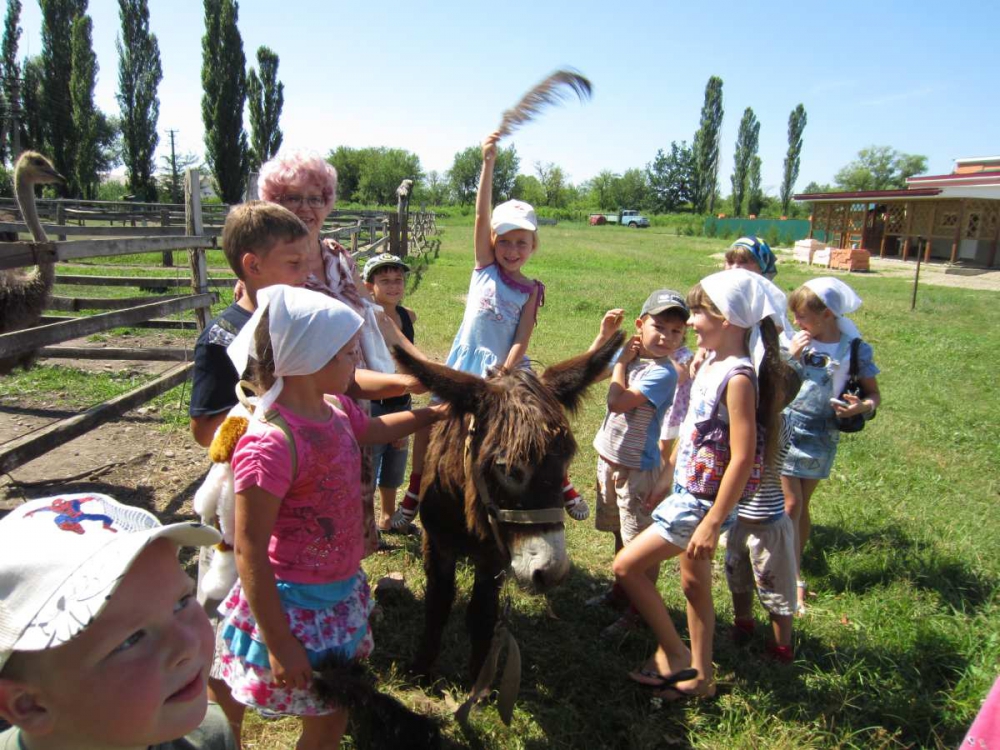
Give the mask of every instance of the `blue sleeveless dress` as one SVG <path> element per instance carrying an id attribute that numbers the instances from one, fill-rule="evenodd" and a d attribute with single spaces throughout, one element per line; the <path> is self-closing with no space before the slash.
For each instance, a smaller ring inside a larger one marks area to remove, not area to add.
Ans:
<path id="1" fill-rule="evenodd" d="M 514 341 L 523 308 L 535 287 L 539 286 L 539 306 L 543 303 L 544 286 L 538 281 L 525 285 L 508 276 L 494 263 L 482 268 L 475 269 L 472 274 L 463 321 L 456 335 L 446 362 L 449 367 L 484 377 L 489 368 L 503 364 Z M 522 366 L 529 366 L 525 356 Z"/>

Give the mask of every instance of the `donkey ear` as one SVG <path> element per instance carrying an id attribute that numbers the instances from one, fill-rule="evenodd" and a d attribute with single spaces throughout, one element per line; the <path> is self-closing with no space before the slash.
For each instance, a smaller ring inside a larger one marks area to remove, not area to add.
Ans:
<path id="1" fill-rule="evenodd" d="M 624 333 L 619 331 L 595 351 L 585 353 L 547 368 L 542 375 L 542 380 L 567 410 L 575 412 L 587 388 L 604 374 L 615 353 L 620 347 L 624 339 Z"/>
<path id="2" fill-rule="evenodd" d="M 451 406 L 453 411 L 460 414 L 475 412 L 487 388 L 485 381 L 479 377 L 453 369 L 449 367 L 414 357 L 396 344 L 393 348 L 393 354 L 397 362 L 404 371 L 414 376 L 429 390 L 443 401 Z"/>

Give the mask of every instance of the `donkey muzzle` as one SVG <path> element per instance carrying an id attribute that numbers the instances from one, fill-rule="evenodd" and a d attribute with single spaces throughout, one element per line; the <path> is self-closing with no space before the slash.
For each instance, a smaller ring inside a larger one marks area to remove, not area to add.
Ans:
<path id="1" fill-rule="evenodd" d="M 565 532 L 561 526 L 548 531 L 540 532 L 534 529 L 518 529 L 507 526 L 508 546 L 511 557 L 511 567 L 519 584 L 536 593 L 541 593 L 554 587 L 565 579 L 570 569 L 570 562 L 566 547 Z"/>

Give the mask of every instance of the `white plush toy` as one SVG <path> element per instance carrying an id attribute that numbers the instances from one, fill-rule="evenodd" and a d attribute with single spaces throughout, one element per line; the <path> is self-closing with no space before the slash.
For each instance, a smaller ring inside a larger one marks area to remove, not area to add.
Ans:
<path id="1" fill-rule="evenodd" d="M 234 478 L 231 463 L 232 456 L 238 441 L 246 431 L 251 415 L 244 403 L 238 403 L 229 413 L 217 430 L 209 449 L 209 456 L 213 463 L 205 480 L 194 495 L 193 506 L 205 524 L 217 526 L 224 538 L 214 549 L 209 569 L 200 577 L 199 588 L 203 599 L 222 600 L 236 583 L 238 577 L 233 548 L 234 541 L 235 505 Z"/>

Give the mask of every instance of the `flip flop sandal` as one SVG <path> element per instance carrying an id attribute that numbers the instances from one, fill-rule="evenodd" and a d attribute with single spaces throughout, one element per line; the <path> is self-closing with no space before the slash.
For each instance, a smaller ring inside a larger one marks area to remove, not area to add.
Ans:
<path id="1" fill-rule="evenodd" d="M 698 671 L 692 668 L 682 669 L 668 675 L 663 675 L 654 670 L 643 667 L 628 674 L 629 678 L 641 686 L 655 690 L 671 689 L 676 683 L 698 678 Z"/>

